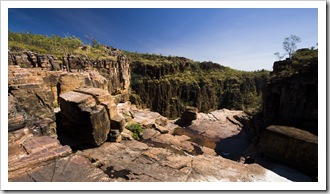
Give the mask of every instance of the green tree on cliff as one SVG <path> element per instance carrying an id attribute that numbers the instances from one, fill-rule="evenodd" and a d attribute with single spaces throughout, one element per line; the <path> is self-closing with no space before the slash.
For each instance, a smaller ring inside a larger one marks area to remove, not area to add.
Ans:
<path id="1" fill-rule="evenodd" d="M 290 36 L 285 38 L 283 42 L 283 48 L 285 52 L 285 53 L 281 55 L 279 52 L 274 53 L 274 55 L 278 57 L 279 61 L 287 55 L 291 58 L 295 52 L 297 48 L 297 43 L 299 43 L 301 42 L 301 38 L 295 35 L 290 35 Z"/>

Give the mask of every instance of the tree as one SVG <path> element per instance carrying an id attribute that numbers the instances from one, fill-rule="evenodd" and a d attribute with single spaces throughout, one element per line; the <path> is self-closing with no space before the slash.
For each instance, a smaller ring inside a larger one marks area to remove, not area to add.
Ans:
<path id="1" fill-rule="evenodd" d="M 278 52 L 274 53 L 274 55 L 281 59 L 285 56 L 288 55 L 290 59 L 295 52 L 297 48 L 297 43 L 300 43 L 301 41 L 300 37 L 299 37 L 295 35 L 290 35 L 290 36 L 285 38 L 283 42 L 283 48 L 285 51 L 286 52 L 282 55 Z"/>

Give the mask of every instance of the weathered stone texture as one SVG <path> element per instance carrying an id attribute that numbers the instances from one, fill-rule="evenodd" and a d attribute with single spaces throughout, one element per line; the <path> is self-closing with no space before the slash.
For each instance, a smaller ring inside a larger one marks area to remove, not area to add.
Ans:
<path id="1" fill-rule="evenodd" d="M 259 144 L 260 150 L 263 154 L 269 157 L 282 162 L 307 174 L 316 177 L 318 173 L 318 138 L 313 134 L 303 130 L 291 127 L 283 126 L 272 125 L 267 127 L 265 131 L 261 135 Z"/>

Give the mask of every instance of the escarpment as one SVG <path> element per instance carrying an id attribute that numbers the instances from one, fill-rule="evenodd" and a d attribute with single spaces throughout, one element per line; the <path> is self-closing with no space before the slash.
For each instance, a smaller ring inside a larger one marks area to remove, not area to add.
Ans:
<path id="1" fill-rule="evenodd" d="M 269 126 L 261 132 L 259 145 L 260 151 L 269 157 L 275 159 L 314 177 L 318 176 L 318 83 L 318 50 L 300 49 L 290 58 L 283 61 L 274 62 L 273 71 L 265 89 L 263 103 L 263 114 L 265 121 Z"/>
<path id="2" fill-rule="evenodd" d="M 264 108 L 263 113 L 268 122 L 279 125 L 287 125 L 303 129 L 317 135 L 318 125 L 318 62 L 317 51 L 312 51 L 308 49 L 301 49 L 294 55 L 292 59 L 287 59 L 283 61 L 274 62 L 273 72 L 267 84 L 263 101 L 263 106 Z"/>
<path id="3" fill-rule="evenodd" d="M 303 172 L 317 178 L 317 136 L 309 132 L 313 132 L 317 118 L 314 95 L 317 90 L 317 58 L 309 59 L 299 57 L 276 63 L 270 76 L 268 71 L 244 72 L 231 69 L 212 62 L 197 62 L 181 57 L 165 57 L 161 56 L 129 53 L 124 54 L 119 50 L 108 47 L 91 48 L 84 46 L 78 48 L 71 54 L 62 56 L 25 51 L 10 50 L 8 61 L 8 101 L 9 181 L 41 182 L 50 181 L 79 181 L 83 182 L 102 181 L 162 181 L 290 181 L 288 177 L 293 176 L 292 180 L 311 181 L 311 178 L 298 173 Z M 275 159 L 278 163 L 271 163 L 270 167 L 263 167 L 264 156 Z M 257 120 L 251 112 L 241 110 L 251 110 L 262 111 Z M 288 176 L 275 174 L 276 169 L 287 172 Z M 298 111 L 311 111 L 304 118 Z M 281 164 L 296 168 L 298 172 Z M 170 120 L 167 118 L 177 118 L 181 116 L 179 120 Z M 148 109 L 142 109 L 135 104 L 141 105 Z M 252 123 L 255 128 L 246 128 Z M 290 122 L 290 118 L 301 123 Z"/>
<path id="4" fill-rule="evenodd" d="M 139 56 L 131 54 L 132 84 L 132 90 L 131 101 L 138 104 L 140 103 L 165 116 L 171 118 L 175 118 L 180 117 L 186 106 L 196 107 L 202 112 L 223 108 L 244 110 L 249 109 L 258 109 L 261 102 L 262 94 L 268 75 L 268 71 L 248 72 L 244 72 L 231 69 L 212 62 L 197 62 L 181 57 L 166 57 L 154 55 L 143 55 Z"/>
<path id="5" fill-rule="evenodd" d="M 49 54 L 40 54 L 29 51 L 13 50 L 8 53 L 8 65 L 17 65 L 21 67 L 30 68 L 38 67 L 44 70 L 54 71 L 65 70 L 72 73 L 77 72 L 89 72 L 94 69 L 97 69 L 100 74 L 105 77 L 108 81 L 106 88 L 111 95 L 118 95 L 117 98 L 121 101 L 127 101 L 129 97 L 130 81 L 130 64 L 129 60 L 122 52 L 117 49 L 114 49 L 110 47 L 102 47 L 103 51 L 102 55 L 93 56 L 95 54 L 88 51 L 89 47 L 82 47 L 75 50 L 76 54 L 70 54 L 58 56 Z M 90 75 L 91 80 L 97 79 L 97 77 Z M 96 81 L 93 86 L 96 87 L 100 87 Z"/>

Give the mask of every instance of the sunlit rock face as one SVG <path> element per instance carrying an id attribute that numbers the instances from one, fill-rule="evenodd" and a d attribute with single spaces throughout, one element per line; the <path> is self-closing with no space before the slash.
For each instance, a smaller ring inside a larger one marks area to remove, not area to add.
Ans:
<path id="1" fill-rule="evenodd" d="M 105 51 L 109 58 L 94 60 L 82 55 L 70 55 L 59 57 L 53 55 L 47 54 L 41 54 L 28 51 L 10 51 L 8 54 L 8 65 L 15 65 L 26 68 L 39 68 L 43 70 L 51 71 L 55 71 L 62 70 L 73 73 L 77 72 L 82 73 L 90 72 L 95 67 L 101 75 L 102 74 L 108 81 L 105 86 L 103 86 L 104 82 L 103 80 L 99 80 L 97 75 L 90 75 L 91 83 L 94 87 L 107 89 L 112 95 L 117 95 L 118 100 L 123 102 L 127 101 L 129 97 L 130 81 L 131 76 L 130 73 L 130 61 L 122 52 L 117 49 L 106 48 Z M 78 79 L 73 77 L 72 79 Z M 97 85 L 101 83 L 101 86 Z"/>

